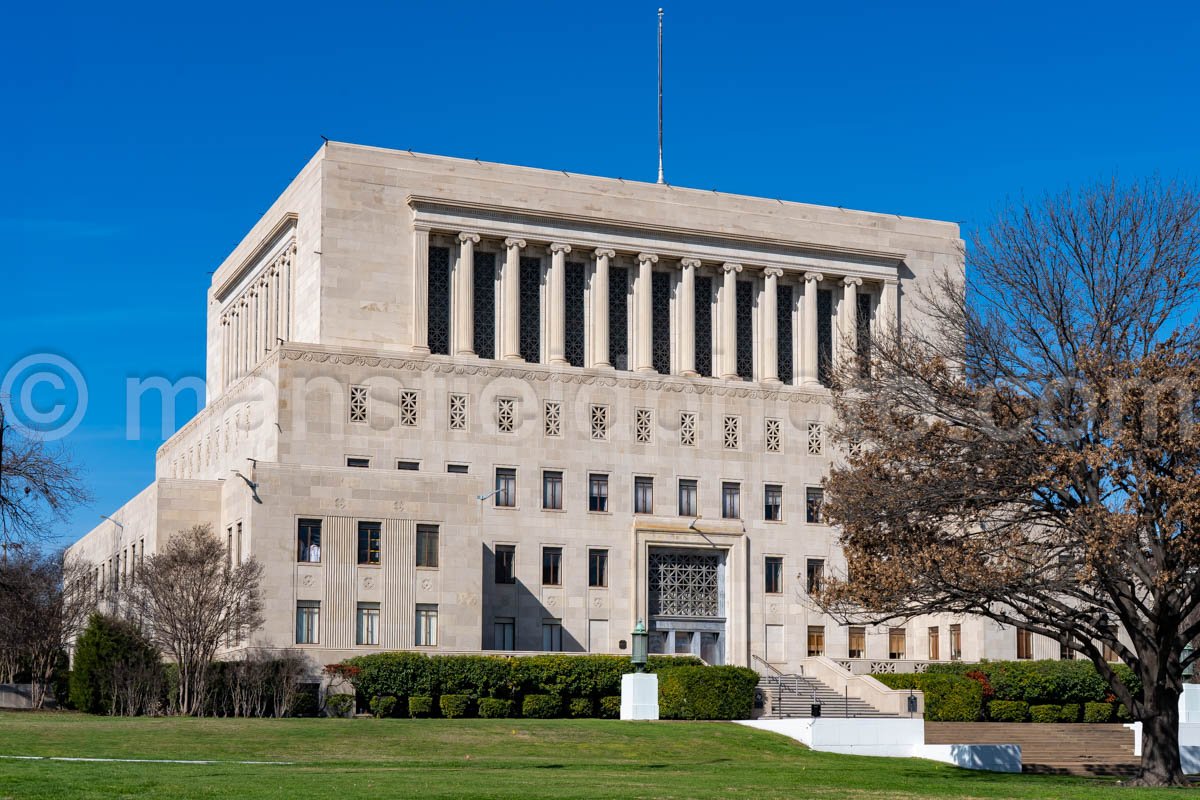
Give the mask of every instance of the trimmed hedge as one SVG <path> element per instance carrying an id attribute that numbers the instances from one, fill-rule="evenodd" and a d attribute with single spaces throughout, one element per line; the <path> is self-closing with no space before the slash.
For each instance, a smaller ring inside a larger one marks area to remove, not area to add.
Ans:
<path id="1" fill-rule="evenodd" d="M 443 716 L 448 719 L 460 718 L 466 716 L 470 706 L 471 700 L 471 696 L 464 694 L 445 694 L 440 697 L 439 705 Z"/>
<path id="2" fill-rule="evenodd" d="M 1081 704 L 1068 703 L 1061 706 L 1057 722 L 1070 723 L 1080 722 L 1081 714 Z"/>
<path id="3" fill-rule="evenodd" d="M 621 700 L 620 696 L 605 696 L 600 699 L 599 707 L 600 709 L 600 717 L 608 719 L 617 719 L 620 715 Z"/>
<path id="4" fill-rule="evenodd" d="M 481 698 L 478 703 L 478 713 L 481 718 L 504 718 L 512 716 L 513 706 L 513 702 L 507 699 L 493 698 Z"/>
<path id="5" fill-rule="evenodd" d="M 391 717 L 394 713 L 399 700 L 395 696 L 376 696 L 371 699 L 369 706 L 372 714 L 378 718 Z"/>
<path id="6" fill-rule="evenodd" d="M 408 708 L 410 717 L 414 718 L 421 717 L 426 717 L 431 715 L 433 706 L 433 699 L 429 696 L 410 696 L 408 702 Z"/>
<path id="7" fill-rule="evenodd" d="M 325 710 L 328 717 L 345 717 L 354 713 L 355 705 L 355 696 L 352 694 L 331 694 L 326 697 L 325 704 Z"/>
<path id="8" fill-rule="evenodd" d="M 715 720 L 749 719 L 752 713 L 755 693 L 759 678 L 757 673 L 748 668 L 727 666 L 687 666 L 661 670 L 659 674 L 659 693 L 660 717 L 664 719 Z"/>
<path id="9" fill-rule="evenodd" d="M 1029 705 L 1023 701 L 1001 700 L 992 700 L 987 709 L 989 718 L 993 721 L 1000 722 L 1025 722 L 1029 715 Z"/>
<path id="10" fill-rule="evenodd" d="M 1083 721 L 1087 723 L 1107 723 L 1112 721 L 1114 711 L 1113 704 L 1109 703 L 1095 702 L 1089 702 L 1084 704 L 1083 717 Z"/>
<path id="11" fill-rule="evenodd" d="M 574 698 L 570 700 L 568 708 L 569 716 L 575 718 L 588 718 L 593 716 L 594 702 L 589 698 Z"/>
<path id="12" fill-rule="evenodd" d="M 924 718 L 929 721 L 975 722 L 982 718 L 983 700 L 983 687 L 979 681 L 955 675 L 924 674 L 881 674 L 872 676 L 888 687 L 894 689 L 913 689 L 923 691 L 925 698 L 925 709 Z"/>
<path id="13" fill-rule="evenodd" d="M 1060 721 L 1061 707 L 1053 704 L 1032 705 L 1029 710 L 1031 719 L 1035 723 L 1054 723 Z"/>
<path id="14" fill-rule="evenodd" d="M 522 705 L 522 713 L 525 718 L 553 718 L 559 715 L 561 704 L 554 696 L 543 694 L 530 694 L 525 696 Z"/>
<path id="15" fill-rule="evenodd" d="M 1111 692 L 1105 680 L 1090 661 L 1078 660 L 1022 660 L 973 663 L 952 662 L 930 664 L 925 674 L 964 675 L 968 672 L 978 672 L 986 678 L 998 700 L 1019 700 L 1032 704 L 1054 704 L 1098 702 L 1112 702 Z M 1140 696 L 1142 689 L 1140 681 L 1128 666 L 1114 663 L 1113 667 L 1122 682 L 1135 697 Z"/>

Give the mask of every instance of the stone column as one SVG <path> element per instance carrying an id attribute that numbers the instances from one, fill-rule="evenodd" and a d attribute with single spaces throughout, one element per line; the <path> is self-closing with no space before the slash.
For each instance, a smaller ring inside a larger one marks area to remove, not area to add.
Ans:
<path id="1" fill-rule="evenodd" d="M 473 298 L 474 282 L 473 261 L 474 245 L 480 241 L 480 235 L 470 232 L 461 232 L 457 235 L 460 246 L 459 258 L 453 276 L 454 283 L 452 317 L 454 340 L 451 350 L 456 355 L 471 356 L 475 355 L 473 348 L 474 317 L 473 310 Z"/>
<path id="2" fill-rule="evenodd" d="M 222 315 L 219 320 L 221 339 L 221 363 L 220 370 L 222 391 L 229 386 L 229 354 L 230 350 L 229 337 L 229 322 L 228 315 Z"/>
<path id="3" fill-rule="evenodd" d="M 825 278 L 820 272 L 805 272 L 804 303 L 802 321 L 803 330 L 801 335 L 803 364 L 802 373 L 802 384 L 811 387 L 820 385 L 818 377 L 817 318 L 817 298 L 818 284 Z"/>
<path id="4" fill-rule="evenodd" d="M 549 248 L 552 255 L 551 264 L 548 280 L 548 317 L 549 327 L 548 348 L 549 364 L 565 365 L 569 364 L 565 357 L 565 256 L 571 252 L 571 245 L 563 243 L 550 243 Z"/>
<path id="5" fill-rule="evenodd" d="M 722 265 L 723 277 L 723 284 L 719 299 L 721 326 L 721 358 L 720 377 L 725 380 L 738 380 L 737 365 L 737 317 L 736 274 L 742 271 L 742 264 L 728 262 Z"/>
<path id="6" fill-rule="evenodd" d="M 501 328 L 501 345 L 499 349 L 503 360 L 522 360 L 520 352 L 520 265 L 521 251 L 526 245 L 526 240 L 517 238 L 506 238 L 504 242 L 506 249 L 506 259 L 501 278 L 501 295 L 503 302 L 503 320 Z"/>
<path id="7" fill-rule="evenodd" d="M 276 295 L 275 290 L 274 267 L 267 271 L 264 281 L 264 289 L 266 296 L 267 309 L 265 322 L 266 338 L 266 345 L 265 350 L 269 353 L 276 345 Z"/>
<path id="8" fill-rule="evenodd" d="M 842 316 L 843 324 L 842 349 L 848 364 L 856 358 L 857 352 L 857 287 L 862 284 L 861 278 L 847 276 L 843 280 L 843 297 L 842 301 L 844 309 Z"/>
<path id="9" fill-rule="evenodd" d="M 595 250 L 595 279 L 591 288 L 592 306 L 592 334 L 588 339 L 592 344 L 592 367 L 612 368 L 609 360 L 609 279 L 610 261 L 616 255 L 614 250 L 601 248 Z"/>
<path id="10" fill-rule="evenodd" d="M 764 282 L 763 295 L 760 304 L 760 317 L 762 336 L 762 367 L 760 371 L 760 378 L 765 384 L 782 384 L 778 371 L 778 312 L 777 308 L 778 296 L 778 279 L 783 273 L 782 269 L 773 267 L 764 269 Z"/>
<path id="11" fill-rule="evenodd" d="M 685 258 L 680 261 L 682 270 L 681 272 L 679 304 L 679 330 L 678 334 L 680 375 L 690 377 L 698 376 L 695 365 L 695 275 L 701 264 L 699 259 Z"/>
<path id="12" fill-rule="evenodd" d="M 637 257 L 639 268 L 634 290 L 635 298 L 635 372 L 654 373 L 652 350 L 653 333 L 652 318 L 652 299 L 653 295 L 652 278 L 653 265 L 658 261 L 658 255 L 647 253 L 639 253 Z"/>
<path id="13" fill-rule="evenodd" d="M 419 353 L 428 353 L 428 288 L 429 266 L 429 228 L 417 227 L 413 233 L 413 286 L 411 316 L 412 320 L 412 332 L 410 349 Z"/>
<path id="14" fill-rule="evenodd" d="M 899 324 L 898 291 L 899 285 L 897 280 L 885 280 L 882 285 L 878 313 L 878 328 L 882 342 L 892 342 L 899 334 Z"/>

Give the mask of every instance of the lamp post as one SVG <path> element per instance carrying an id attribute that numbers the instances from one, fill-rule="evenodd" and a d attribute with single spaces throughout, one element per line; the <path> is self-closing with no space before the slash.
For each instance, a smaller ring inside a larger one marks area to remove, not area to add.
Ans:
<path id="1" fill-rule="evenodd" d="M 648 649 L 648 633 L 642 620 L 639 620 L 631 635 L 632 641 L 632 647 L 631 662 L 634 666 L 636 672 L 640 673 L 645 671 L 646 666 L 648 659 L 647 653 Z"/>

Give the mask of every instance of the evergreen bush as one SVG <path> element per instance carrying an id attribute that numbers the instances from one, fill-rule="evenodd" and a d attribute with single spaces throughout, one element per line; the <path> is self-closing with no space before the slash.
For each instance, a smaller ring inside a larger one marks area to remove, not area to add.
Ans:
<path id="1" fill-rule="evenodd" d="M 987 706 L 987 714 L 989 719 L 996 722 L 1026 722 L 1029 716 L 1029 704 L 1023 701 L 1003 700 L 994 700 Z"/>
<path id="2" fill-rule="evenodd" d="M 166 672 L 156 649 L 134 626 L 122 620 L 94 612 L 76 642 L 73 669 L 70 676 L 69 693 L 70 703 L 78 710 L 94 714 L 138 715 L 159 712 L 166 694 Z"/>
<path id="3" fill-rule="evenodd" d="M 513 704 L 511 700 L 498 698 L 481 698 L 478 704 L 478 713 L 481 718 L 504 718 L 512 716 Z"/>
<path id="4" fill-rule="evenodd" d="M 529 694 L 524 697 L 522 708 L 522 716 L 529 718 L 551 718 L 559 716 L 560 702 L 555 696 L 544 694 Z"/>
<path id="5" fill-rule="evenodd" d="M 1083 721 L 1087 723 L 1107 723 L 1111 721 L 1113 717 L 1113 704 L 1104 702 L 1089 702 L 1084 704 Z"/>
<path id="6" fill-rule="evenodd" d="M 432 697 L 425 695 L 409 696 L 408 705 L 409 715 L 413 718 L 430 716 L 433 708 L 433 702 Z"/>
<path id="7" fill-rule="evenodd" d="M 621 700 L 620 696 L 605 696 L 600 699 L 600 717 L 607 719 L 618 719 L 620 716 Z"/>
<path id="8" fill-rule="evenodd" d="M 1051 723 L 1060 722 L 1061 706 L 1052 704 L 1041 704 L 1031 706 L 1029 710 L 1031 719 L 1034 723 Z"/>
<path id="9" fill-rule="evenodd" d="M 343 693 L 341 694 L 331 694 L 326 697 L 325 706 L 327 716 L 332 717 L 345 717 L 353 713 L 355 706 L 355 696 L 352 694 Z"/>
<path id="10" fill-rule="evenodd" d="M 372 714 L 378 718 L 391 717 L 394 713 L 399 700 L 395 696 L 385 695 L 383 696 L 376 696 L 371 699 L 369 706 Z"/>
<path id="11" fill-rule="evenodd" d="M 727 666 L 687 666 L 661 670 L 659 674 L 659 691 L 660 717 L 664 719 L 699 719 L 726 720 L 750 718 L 753 709 L 754 695 L 759 678 L 757 673 L 748 668 Z"/>
<path id="12" fill-rule="evenodd" d="M 471 696 L 464 694 L 443 694 L 439 700 L 439 705 L 443 716 L 448 719 L 460 718 L 467 715 L 471 701 Z"/>
<path id="13" fill-rule="evenodd" d="M 880 674 L 872 676 L 891 689 L 915 689 L 923 692 L 925 700 L 924 718 L 928 721 L 945 721 L 968 722 L 978 721 L 982 716 L 984 689 L 982 681 L 953 674 L 922 674 L 903 673 L 899 674 Z"/>
<path id="14" fill-rule="evenodd" d="M 594 702 L 589 698 L 572 698 L 569 703 L 569 716 L 576 718 L 587 718 L 593 716 Z"/>

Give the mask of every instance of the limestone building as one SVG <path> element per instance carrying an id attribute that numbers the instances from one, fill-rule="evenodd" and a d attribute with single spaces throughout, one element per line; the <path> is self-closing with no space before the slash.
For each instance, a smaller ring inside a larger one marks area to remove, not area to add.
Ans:
<path id="1" fill-rule="evenodd" d="M 798 668 L 807 658 L 826 657 L 842 663 L 1015 656 L 1058 657 L 1058 645 L 974 619 L 928 619 L 894 629 L 840 626 L 814 608 L 808 592 L 824 575 L 844 568 L 834 534 L 821 518 L 821 480 L 838 454 L 827 437 L 832 411 L 824 383 L 838 359 L 869 351 L 872 338 L 904 321 L 920 324 L 909 298 L 937 271 L 962 269 L 958 229 L 954 224 L 349 145 L 331 142 L 320 150 L 213 275 L 207 301 L 207 406 L 158 450 L 154 484 L 86 536 L 72 550 L 96 565 L 96 581 L 111 600 L 164 538 L 204 522 L 224 536 L 233 561 L 254 556 L 265 565 L 266 624 L 239 647 L 300 648 L 315 666 L 375 650 L 625 652 L 634 623 L 646 619 L 654 651 L 697 654 L 709 662 Z"/>

